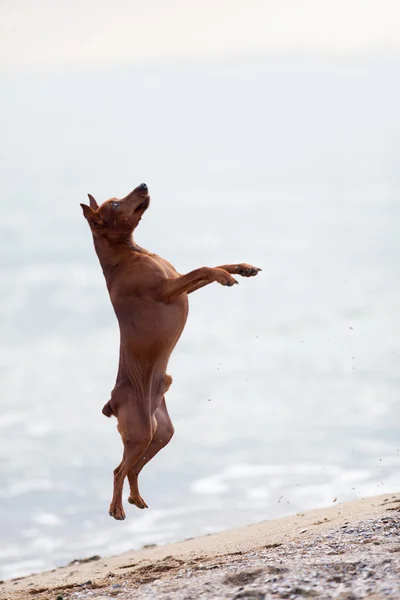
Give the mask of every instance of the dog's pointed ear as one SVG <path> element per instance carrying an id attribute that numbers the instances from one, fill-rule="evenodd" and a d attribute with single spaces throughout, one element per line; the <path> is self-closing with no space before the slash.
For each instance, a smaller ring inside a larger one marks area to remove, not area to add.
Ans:
<path id="1" fill-rule="evenodd" d="M 100 225 L 100 218 L 98 214 L 89 206 L 81 203 L 80 205 L 82 208 L 84 217 L 85 217 L 89 224 L 91 226 L 95 227 Z"/>
<path id="2" fill-rule="evenodd" d="M 93 210 L 97 210 L 99 207 L 94 197 L 90 194 L 88 194 L 88 197 L 90 202 L 90 206 Z"/>
<path id="3" fill-rule="evenodd" d="M 89 206 L 85 204 L 81 203 L 80 205 L 82 208 L 83 214 L 85 218 L 89 221 L 93 220 L 93 219 L 95 216 L 95 211 Z"/>

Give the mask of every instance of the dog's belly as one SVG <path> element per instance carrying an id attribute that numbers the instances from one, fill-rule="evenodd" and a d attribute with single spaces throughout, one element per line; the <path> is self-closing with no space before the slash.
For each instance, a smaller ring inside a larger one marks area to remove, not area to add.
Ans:
<path id="1" fill-rule="evenodd" d="M 167 304 L 152 300 L 135 299 L 128 308 L 126 305 L 120 315 L 116 310 L 121 336 L 121 349 L 126 356 L 130 355 L 133 360 L 137 358 L 140 362 L 145 361 L 150 367 L 156 363 L 168 363 L 168 359 L 182 332 L 186 322 L 188 313 L 188 300 L 185 293 L 171 303 Z"/>
<path id="2" fill-rule="evenodd" d="M 144 301 L 136 300 L 130 307 L 129 313 L 124 309 L 121 315 L 116 311 L 120 328 L 120 352 L 119 365 L 116 383 L 111 395 L 110 405 L 111 413 L 118 417 L 120 407 L 133 399 L 137 402 L 150 403 L 153 412 L 159 404 L 164 393 L 165 376 L 170 355 L 182 332 L 187 319 L 188 309 L 187 295 L 183 295 L 169 304 L 148 300 Z"/>

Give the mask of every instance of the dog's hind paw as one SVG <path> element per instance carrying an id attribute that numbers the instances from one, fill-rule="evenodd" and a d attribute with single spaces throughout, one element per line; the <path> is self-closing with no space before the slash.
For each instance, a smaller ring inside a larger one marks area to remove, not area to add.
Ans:
<path id="1" fill-rule="evenodd" d="M 123 509 L 122 506 L 118 508 L 116 508 L 110 507 L 109 514 L 112 517 L 117 520 L 125 520 L 126 517 Z"/>
<path id="2" fill-rule="evenodd" d="M 137 497 L 132 497 L 132 495 L 128 497 L 128 501 L 129 503 L 134 505 L 141 509 L 144 509 L 149 507 L 140 495 L 135 496 Z"/>

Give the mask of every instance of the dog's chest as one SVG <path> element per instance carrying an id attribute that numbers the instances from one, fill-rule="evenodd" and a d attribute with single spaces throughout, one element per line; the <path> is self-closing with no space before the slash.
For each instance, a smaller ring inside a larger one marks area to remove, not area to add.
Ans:
<path id="1" fill-rule="evenodd" d="M 179 275 L 179 274 L 173 266 L 173 265 L 166 260 L 160 257 L 155 255 L 153 259 L 162 272 L 166 277 L 166 278 L 173 279 L 180 276 Z"/>
<path id="2" fill-rule="evenodd" d="M 107 280 L 107 284 L 111 300 L 115 308 L 122 304 L 125 306 L 128 299 L 146 299 L 157 296 L 156 291 L 164 280 L 179 277 L 179 275 L 172 265 L 162 258 L 155 255 L 146 255 L 141 257 L 141 261 L 136 261 L 129 264 L 125 264 L 124 268 L 115 273 L 113 278 Z"/>

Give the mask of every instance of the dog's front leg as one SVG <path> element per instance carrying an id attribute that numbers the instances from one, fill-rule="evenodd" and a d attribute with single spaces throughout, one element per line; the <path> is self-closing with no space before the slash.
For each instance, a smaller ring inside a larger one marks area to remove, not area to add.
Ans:
<path id="1" fill-rule="evenodd" d="M 173 279 L 168 279 L 163 282 L 161 290 L 161 297 L 163 301 L 168 302 L 174 299 L 180 295 L 186 292 L 201 282 L 203 286 L 215 281 L 226 286 L 231 286 L 238 282 L 225 270 L 218 268 L 203 267 Z"/>
<path id="2" fill-rule="evenodd" d="M 258 274 L 262 269 L 253 266 L 245 263 L 241 263 L 239 264 L 234 264 L 222 265 L 215 268 L 219 269 L 223 269 L 230 274 L 236 274 L 240 275 L 244 277 L 252 277 Z M 209 283 L 208 281 L 199 281 L 191 286 L 187 291 L 187 295 L 203 287 Z"/>

